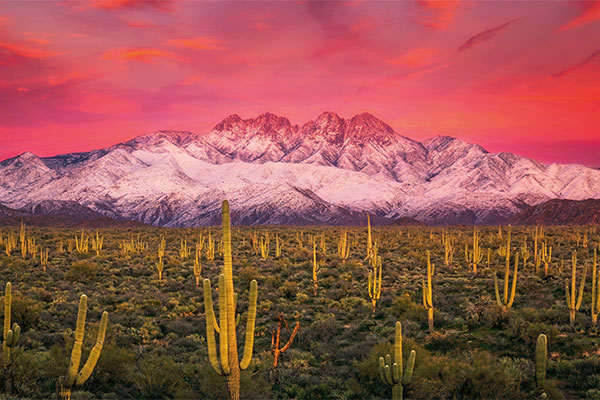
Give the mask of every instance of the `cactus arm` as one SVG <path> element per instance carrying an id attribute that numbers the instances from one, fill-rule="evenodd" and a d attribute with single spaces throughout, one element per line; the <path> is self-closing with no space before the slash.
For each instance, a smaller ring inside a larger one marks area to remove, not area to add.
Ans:
<path id="1" fill-rule="evenodd" d="M 79 367 L 81 355 L 87 308 L 87 295 L 81 295 L 80 300 L 76 328 L 74 345 L 71 354 L 69 368 L 66 376 L 64 385 L 68 388 L 72 387 L 77 376 Z"/>
<path id="2" fill-rule="evenodd" d="M 517 282 L 518 270 L 519 258 L 519 254 L 518 251 L 515 255 L 515 263 L 512 283 L 510 296 L 509 300 L 507 304 L 507 308 L 511 307 L 514 301 L 515 297 Z"/>
<path id="3" fill-rule="evenodd" d="M 399 368 L 398 364 L 395 362 L 394 362 L 391 369 L 392 377 L 394 383 L 396 384 L 401 381 L 401 371 Z"/>
<path id="4" fill-rule="evenodd" d="M 403 385 L 407 385 L 411 381 L 414 369 L 415 360 L 416 358 L 416 354 L 415 350 L 411 350 L 407 363 L 406 368 L 403 375 L 402 382 Z"/>
<path id="5" fill-rule="evenodd" d="M 503 305 L 500 297 L 498 283 L 497 273 L 494 272 L 494 285 L 496 300 L 499 307 L 502 307 Z"/>
<path id="6" fill-rule="evenodd" d="M 382 382 L 386 384 L 390 384 L 387 380 L 385 373 L 385 362 L 383 357 L 380 357 L 379 360 L 379 368 L 380 378 Z"/>
<path id="7" fill-rule="evenodd" d="M 250 295 L 248 317 L 246 329 L 246 333 L 244 349 L 243 355 L 242 359 L 240 363 L 240 369 L 244 370 L 248 367 L 250 363 L 252 358 L 253 346 L 254 342 L 255 320 L 256 314 L 257 292 L 257 280 L 252 280 L 250 287 Z"/>
<path id="8" fill-rule="evenodd" d="M 392 377 L 391 370 L 390 366 L 387 363 L 384 368 L 384 370 L 386 381 L 389 385 L 394 385 L 394 382 Z"/>
<path id="9" fill-rule="evenodd" d="M 584 266 L 584 271 L 580 286 L 579 294 L 575 308 L 577 311 L 580 307 L 582 302 L 585 285 L 587 270 L 587 265 Z"/>
<path id="10" fill-rule="evenodd" d="M 89 377 L 91 375 L 101 353 L 102 348 L 104 343 L 105 334 L 108 320 L 108 312 L 104 311 L 102 315 L 97 336 L 96 344 L 94 346 L 91 351 L 87 361 L 82 369 L 77 376 L 76 385 L 82 385 Z"/>
<path id="11" fill-rule="evenodd" d="M 223 374 L 227 375 L 230 371 L 228 349 L 228 343 L 229 337 L 228 335 L 230 327 L 228 324 L 227 300 L 227 285 L 225 281 L 225 277 L 222 273 L 219 277 L 219 307 L 220 329 L 221 331 L 219 336 L 220 350 L 220 357 Z"/>
<path id="12" fill-rule="evenodd" d="M 565 283 L 565 287 L 566 299 L 567 305 L 569 309 L 573 308 L 573 306 L 571 302 L 571 299 L 569 287 L 569 279 L 566 279 Z"/>
<path id="13" fill-rule="evenodd" d="M 290 337 L 287 343 L 286 344 L 281 350 L 282 353 L 286 351 L 291 345 L 298 331 L 300 324 L 301 323 L 297 322 L 295 328 L 294 328 Z"/>
<path id="14" fill-rule="evenodd" d="M 222 375 L 223 373 L 218 360 L 215 337 L 215 327 L 214 322 L 216 322 L 212 301 L 210 279 L 204 279 L 204 299 L 206 320 L 207 342 L 209 361 L 212 367 L 217 374 Z"/>

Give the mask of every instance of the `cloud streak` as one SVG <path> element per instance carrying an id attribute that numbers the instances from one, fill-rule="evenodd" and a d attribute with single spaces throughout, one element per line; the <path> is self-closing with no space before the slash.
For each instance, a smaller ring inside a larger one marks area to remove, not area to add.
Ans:
<path id="1" fill-rule="evenodd" d="M 485 30 L 471 37 L 460 46 L 458 47 L 457 51 L 460 52 L 470 49 L 475 46 L 484 43 L 493 39 L 499 33 L 505 29 L 515 21 L 513 20 L 500 25 L 490 29 Z"/>
<path id="2" fill-rule="evenodd" d="M 554 78 L 561 78 L 588 65 L 593 63 L 596 61 L 600 61 L 600 48 L 592 53 L 581 62 L 573 66 L 563 70 L 553 75 Z"/>

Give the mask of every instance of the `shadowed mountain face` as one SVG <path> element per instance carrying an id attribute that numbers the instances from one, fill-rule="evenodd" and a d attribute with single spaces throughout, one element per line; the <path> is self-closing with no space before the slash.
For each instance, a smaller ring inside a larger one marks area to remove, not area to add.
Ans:
<path id="1" fill-rule="evenodd" d="M 17 226 L 22 222 L 27 225 L 40 226 L 63 227 L 82 227 L 93 228 L 119 226 L 128 227 L 143 226 L 142 223 L 134 221 L 118 221 L 107 217 L 75 202 L 65 201 L 56 201 L 46 200 L 32 206 L 30 210 L 24 209 L 13 209 L 0 204 L 0 224 Z"/>
<path id="2" fill-rule="evenodd" d="M 44 210 L 46 200 L 72 202 L 110 218 L 138 220 L 148 224 L 167 226 L 189 226 L 213 223 L 218 220 L 220 201 L 226 197 L 232 204 L 234 222 L 248 224 L 353 224 L 361 222 L 366 211 L 380 218 L 380 224 L 416 220 L 434 224 L 485 223 L 501 223 L 522 210 L 554 198 L 577 200 L 600 197 L 600 171 L 578 165 L 548 165 L 509 153 L 490 154 L 480 146 L 449 137 L 437 137 L 421 143 L 397 133 L 388 125 L 366 112 L 347 120 L 331 112 L 326 112 L 301 126 L 292 125 L 287 118 L 268 113 L 246 121 L 235 114 L 226 118 L 205 134 L 174 131 L 157 131 L 105 149 L 44 158 L 28 153 L 0 162 L 0 201 L 10 207 L 31 210 Z"/>
<path id="3" fill-rule="evenodd" d="M 511 218 L 511 223 L 515 224 L 538 225 L 563 225 L 572 224 L 577 225 L 596 224 L 600 224 L 600 200 L 596 199 L 591 199 L 579 201 L 569 200 L 554 199 L 534 206 L 528 207 Z"/>

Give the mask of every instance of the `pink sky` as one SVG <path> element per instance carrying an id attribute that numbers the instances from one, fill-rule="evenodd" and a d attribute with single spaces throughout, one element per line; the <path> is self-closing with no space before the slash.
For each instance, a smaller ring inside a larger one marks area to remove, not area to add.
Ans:
<path id="1" fill-rule="evenodd" d="M 492 151 L 509 151 L 548 162 L 574 162 L 600 167 L 600 1 L 435 1 L 425 0 L 389 2 L 360 1 L 294 1 L 256 2 L 127 0 L 49 1 L 15 1 L 0 2 L 0 160 L 29 150 L 41 156 L 104 147 L 156 129 L 174 129 L 205 132 L 226 116 L 235 112 L 246 119 L 267 111 L 289 117 L 292 123 L 303 123 L 328 109 L 346 117 L 369 111 L 405 135 L 419 140 L 442 134 L 478 143 Z"/>

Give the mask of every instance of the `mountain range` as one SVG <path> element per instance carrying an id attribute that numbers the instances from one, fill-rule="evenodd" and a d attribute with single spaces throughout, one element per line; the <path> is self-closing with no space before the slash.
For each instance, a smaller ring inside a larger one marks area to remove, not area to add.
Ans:
<path id="1" fill-rule="evenodd" d="M 133 220 L 160 226 L 193 226 L 219 223 L 221 199 L 228 198 L 232 206 L 232 220 L 239 224 L 363 224 L 364 212 L 370 212 L 378 223 L 481 224 L 503 223 L 535 206 L 553 199 L 581 200 L 600 198 L 600 171 L 578 164 L 546 164 L 510 153 L 490 153 L 480 146 L 443 135 L 421 142 L 402 135 L 371 114 L 363 113 L 346 120 L 332 112 L 326 112 L 301 126 L 291 124 L 287 118 L 268 113 L 247 120 L 231 114 L 208 132 L 200 134 L 182 131 L 156 131 L 110 147 L 86 152 L 43 157 L 28 152 L 0 162 L 0 204 L 29 212 L 41 206 L 48 208 L 81 208 L 116 220 Z"/>

